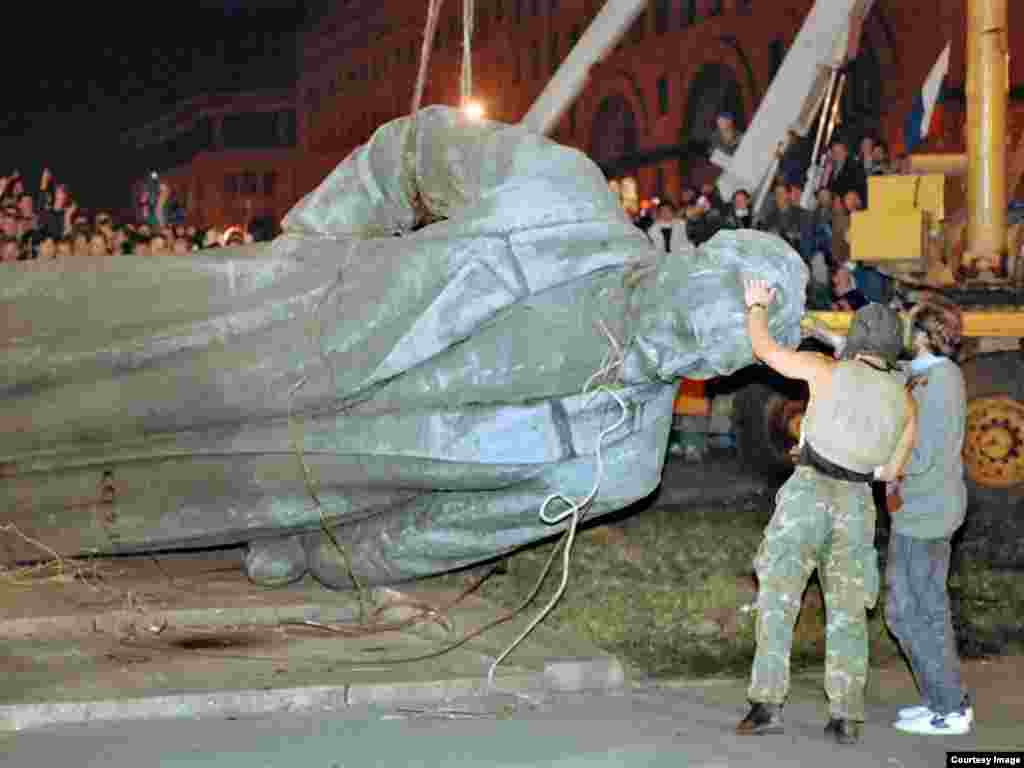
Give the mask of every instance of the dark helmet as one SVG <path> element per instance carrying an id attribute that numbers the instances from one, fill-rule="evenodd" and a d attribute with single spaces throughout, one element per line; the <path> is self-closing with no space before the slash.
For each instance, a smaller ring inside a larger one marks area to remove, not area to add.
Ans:
<path id="1" fill-rule="evenodd" d="M 871 303 L 861 308 L 854 315 L 847 336 L 841 359 L 846 360 L 852 359 L 859 354 L 875 355 L 893 364 L 897 362 L 903 349 L 903 323 L 897 311 L 883 304 Z"/>

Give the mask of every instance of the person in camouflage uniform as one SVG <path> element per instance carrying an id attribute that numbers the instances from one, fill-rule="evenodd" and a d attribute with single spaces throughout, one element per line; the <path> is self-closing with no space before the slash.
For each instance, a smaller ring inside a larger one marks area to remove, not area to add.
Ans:
<path id="1" fill-rule="evenodd" d="M 840 743 L 854 743 L 860 738 L 868 664 L 867 609 L 874 606 L 878 593 L 878 564 L 874 545 L 875 511 L 870 482 L 896 478 L 910 457 L 916 426 L 915 406 L 894 366 L 902 348 L 902 324 L 896 311 L 874 303 L 856 312 L 839 361 L 817 353 L 792 351 L 776 343 L 768 333 L 767 311 L 775 295 L 764 281 L 747 281 L 748 328 L 755 356 L 783 375 L 808 382 L 810 398 L 802 429 L 799 466 L 777 495 L 776 508 L 754 562 L 759 584 L 756 652 L 748 695 L 752 708 L 736 729 L 739 734 L 782 733 L 782 708 L 788 693 L 793 630 L 808 580 L 817 569 L 825 596 L 827 618 L 825 687 L 830 703 L 830 718 L 825 730 Z"/>

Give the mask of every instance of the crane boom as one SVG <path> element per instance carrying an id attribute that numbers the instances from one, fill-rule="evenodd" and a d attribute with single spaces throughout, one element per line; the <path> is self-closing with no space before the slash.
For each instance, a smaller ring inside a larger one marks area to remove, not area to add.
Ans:
<path id="1" fill-rule="evenodd" d="M 539 133 L 549 134 L 580 93 L 588 80 L 590 69 L 618 44 L 628 31 L 631 25 L 647 5 L 647 0 L 616 0 L 605 4 L 555 73 L 522 120 L 523 125 Z"/>
<path id="2" fill-rule="evenodd" d="M 817 0 L 805 19 L 803 25 L 763 98 L 736 152 L 731 157 L 718 152 L 712 160 L 724 169 L 717 185 L 722 197 L 729 200 L 738 189 L 757 190 L 773 172 L 777 148 L 790 128 L 797 127 L 801 133 L 806 133 L 830 91 L 835 74 L 845 61 L 852 46 L 856 47 L 859 41 L 860 26 L 874 0 Z"/>

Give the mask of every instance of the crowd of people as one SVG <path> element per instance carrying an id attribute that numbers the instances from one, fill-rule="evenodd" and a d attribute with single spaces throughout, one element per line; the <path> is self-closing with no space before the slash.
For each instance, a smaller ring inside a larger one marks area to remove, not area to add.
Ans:
<path id="1" fill-rule="evenodd" d="M 111 213 L 100 211 L 90 212 L 80 207 L 67 184 L 57 181 L 48 167 L 42 173 L 37 184 L 28 184 L 17 169 L 10 176 L 0 176 L 0 261 L 16 262 L 86 256 L 98 257 L 116 254 L 132 254 L 141 256 L 182 255 L 203 249 L 243 244 L 260 238 L 238 228 L 222 231 L 216 227 L 202 228 L 188 223 L 170 185 L 154 176 L 143 185 L 138 197 L 135 216 L 130 221 L 117 221 Z"/>
<path id="2" fill-rule="evenodd" d="M 834 138 L 817 169 L 813 195 L 805 195 L 811 153 L 807 141 L 792 129 L 778 151 L 778 170 L 760 214 L 754 215 L 755 202 L 749 190 L 737 190 L 731 200 L 722 200 L 714 183 L 684 187 L 679 200 L 660 199 L 636 213 L 635 221 L 655 246 L 674 253 L 689 245 L 700 245 L 722 229 L 757 229 L 781 236 L 801 254 L 810 269 L 811 281 L 808 290 L 808 308 L 818 310 L 836 309 L 855 310 L 872 301 L 887 302 L 887 279 L 875 269 L 852 263 L 847 235 L 852 213 L 868 207 L 868 177 L 902 172 L 907 168 L 905 156 L 891 162 L 886 144 L 869 135 L 862 138 L 855 152 L 844 138 Z M 732 155 L 742 137 L 731 114 L 719 115 L 716 136 L 711 146 L 712 150 Z"/>

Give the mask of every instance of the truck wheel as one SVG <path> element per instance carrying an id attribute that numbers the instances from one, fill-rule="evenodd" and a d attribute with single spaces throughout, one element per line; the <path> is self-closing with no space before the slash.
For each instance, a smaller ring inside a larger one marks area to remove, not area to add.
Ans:
<path id="1" fill-rule="evenodd" d="M 967 520 L 963 535 L 963 546 L 994 565 L 1005 567 L 1017 567 L 1024 564 L 1024 355 L 1017 352 L 1003 352 L 983 355 L 969 361 L 962 366 L 967 392 L 967 415 L 963 454 L 969 499 Z"/>
<path id="2" fill-rule="evenodd" d="M 733 406 L 733 429 L 740 457 L 744 464 L 768 480 L 781 481 L 791 474 L 795 464 L 795 457 L 790 453 L 799 441 L 800 428 L 808 397 L 806 385 L 787 380 L 763 368 L 757 370 L 757 376 L 736 394 Z"/>

